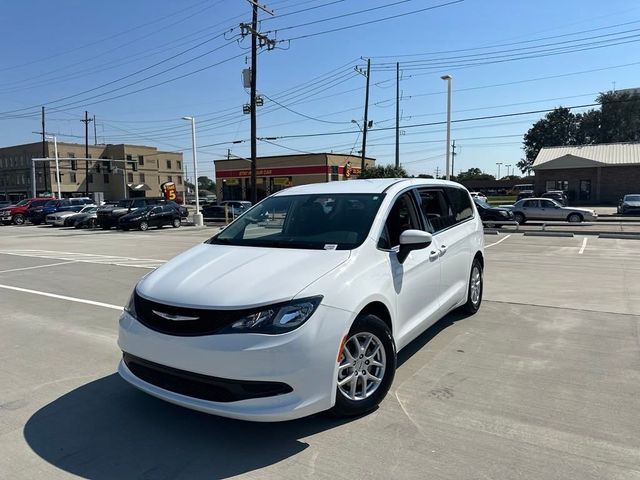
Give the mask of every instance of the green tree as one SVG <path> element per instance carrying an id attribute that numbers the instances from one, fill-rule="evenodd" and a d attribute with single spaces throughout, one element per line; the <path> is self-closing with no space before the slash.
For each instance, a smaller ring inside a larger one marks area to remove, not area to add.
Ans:
<path id="1" fill-rule="evenodd" d="M 600 95 L 597 100 L 601 105 L 599 143 L 634 142 L 640 141 L 640 94 L 622 91 L 618 92 L 609 91 Z"/>
<path id="2" fill-rule="evenodd" d="M 530 173 L 533 163 L 541 148 L 546 147 L 626 142 L 640 142 L 640 93 L 625 91 L 609 91 L 598 95 L 597 102 L 601 105 L 600 109 L 592 109 L 582 113 L 574 114 L 568 109 L 561 107 L 557 108 L 535 123 L 524 136 L 525 158 L 516 164 L 523 173 Z"/>
<path id="3" fill-rule="evenodd" d="M 576 145 L 576 138 L 578 130 L 578 122 L 576 116 L 568 109 L 563 107 L 559 107 L 548 113 L 534 124 L 524 136 L 524 144 L 525 158 L 516 164 L 523 173 L 530 173 L 532 165 L 539 152 L 543 147 L 572 145 Z"/>
<path id="4" fill-rule="evenodd" d="M 383 178 L 405 178 L 409 176 L 406 171 L 402 166 L 396 167 L 392 165 L 375 165 L 377 166 L 369 167 L 365 168 L 361 173 L 359 177 L 360 179 Z"/>
<path id="5" fill-rule="evenodd" d="M 495 176 L 482 172 L 482 170 L 478 168 L 471 168 L 464 172 L 460 172 L 458 176 L 456 177 L 456 181 L 461 182 L 471 180 L 495 180 Z"/>
<path id="6" fill-rule="evenodd" d="M 211 192 L 215 192 L 215 188 L 216 188 L 215 182 L 208 177 L 206 176 L 199 176 L 198 179 L 198 184 L 199 190 L 207 190 Z"/>

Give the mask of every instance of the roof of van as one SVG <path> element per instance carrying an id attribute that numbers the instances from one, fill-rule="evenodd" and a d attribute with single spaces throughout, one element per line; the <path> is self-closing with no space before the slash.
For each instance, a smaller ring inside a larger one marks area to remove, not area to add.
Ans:
<path id="1" fill-rule="evenodd" d="M 371 179 L 339 181 L 303 185 L 289 188 L 280 191 L 275 195 L 296 195 L 311 194 L 370 193 L 381 193 L 391 188 L 402 188 L 413 185 L 417 186 L 421 185 L 428 186 L 455 186 L 460 188 L 464 188 L 459 184 L 449 181 L 432 179 L 390 178 L 382 179 Z"/>

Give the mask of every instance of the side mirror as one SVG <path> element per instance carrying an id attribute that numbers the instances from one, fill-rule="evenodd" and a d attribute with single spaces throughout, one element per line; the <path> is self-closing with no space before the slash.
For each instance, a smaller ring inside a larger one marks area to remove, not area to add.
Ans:
<path id="1" fill-rule="evenodd" d="M 556 204 L 557 205 L 553 205 L 555 206 L 553 207 L 557 209 L 562 207 L 561 206 Z"/>
<path id="2" fill-rule="evenodd" d="M 430 233 L 420 230 L 407 230 L 401 233 L 399 241 L 400 241 L 400 247 L 397 256 L 398 261 L 402 264 L 406 259 L 411 251 L 427 248 L 433 242 L 432 236 Z"/>

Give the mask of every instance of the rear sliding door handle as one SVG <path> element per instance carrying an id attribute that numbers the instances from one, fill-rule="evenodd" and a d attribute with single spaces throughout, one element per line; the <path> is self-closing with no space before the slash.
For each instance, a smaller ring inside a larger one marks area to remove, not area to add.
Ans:
<path id="1" fill-rule="evenodd" d="M 440 254 L 441 256 L 445 254 L 447 250 L 447 246 L 445 245 L 441 245 L 440 250 Z"/>

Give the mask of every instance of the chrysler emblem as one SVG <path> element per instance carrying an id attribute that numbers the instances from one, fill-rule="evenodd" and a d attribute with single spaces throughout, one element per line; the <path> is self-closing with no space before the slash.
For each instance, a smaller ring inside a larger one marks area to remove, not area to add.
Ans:
<path id="1" fill-rule="evenodd" d="M 152 310 L 153 313 L 167 320 L 176 321 L 189 321 L 198 320 L 199 318 L 200 317 L 195 317 L 176 315 L 171 314 L 163 312 Z"/>

